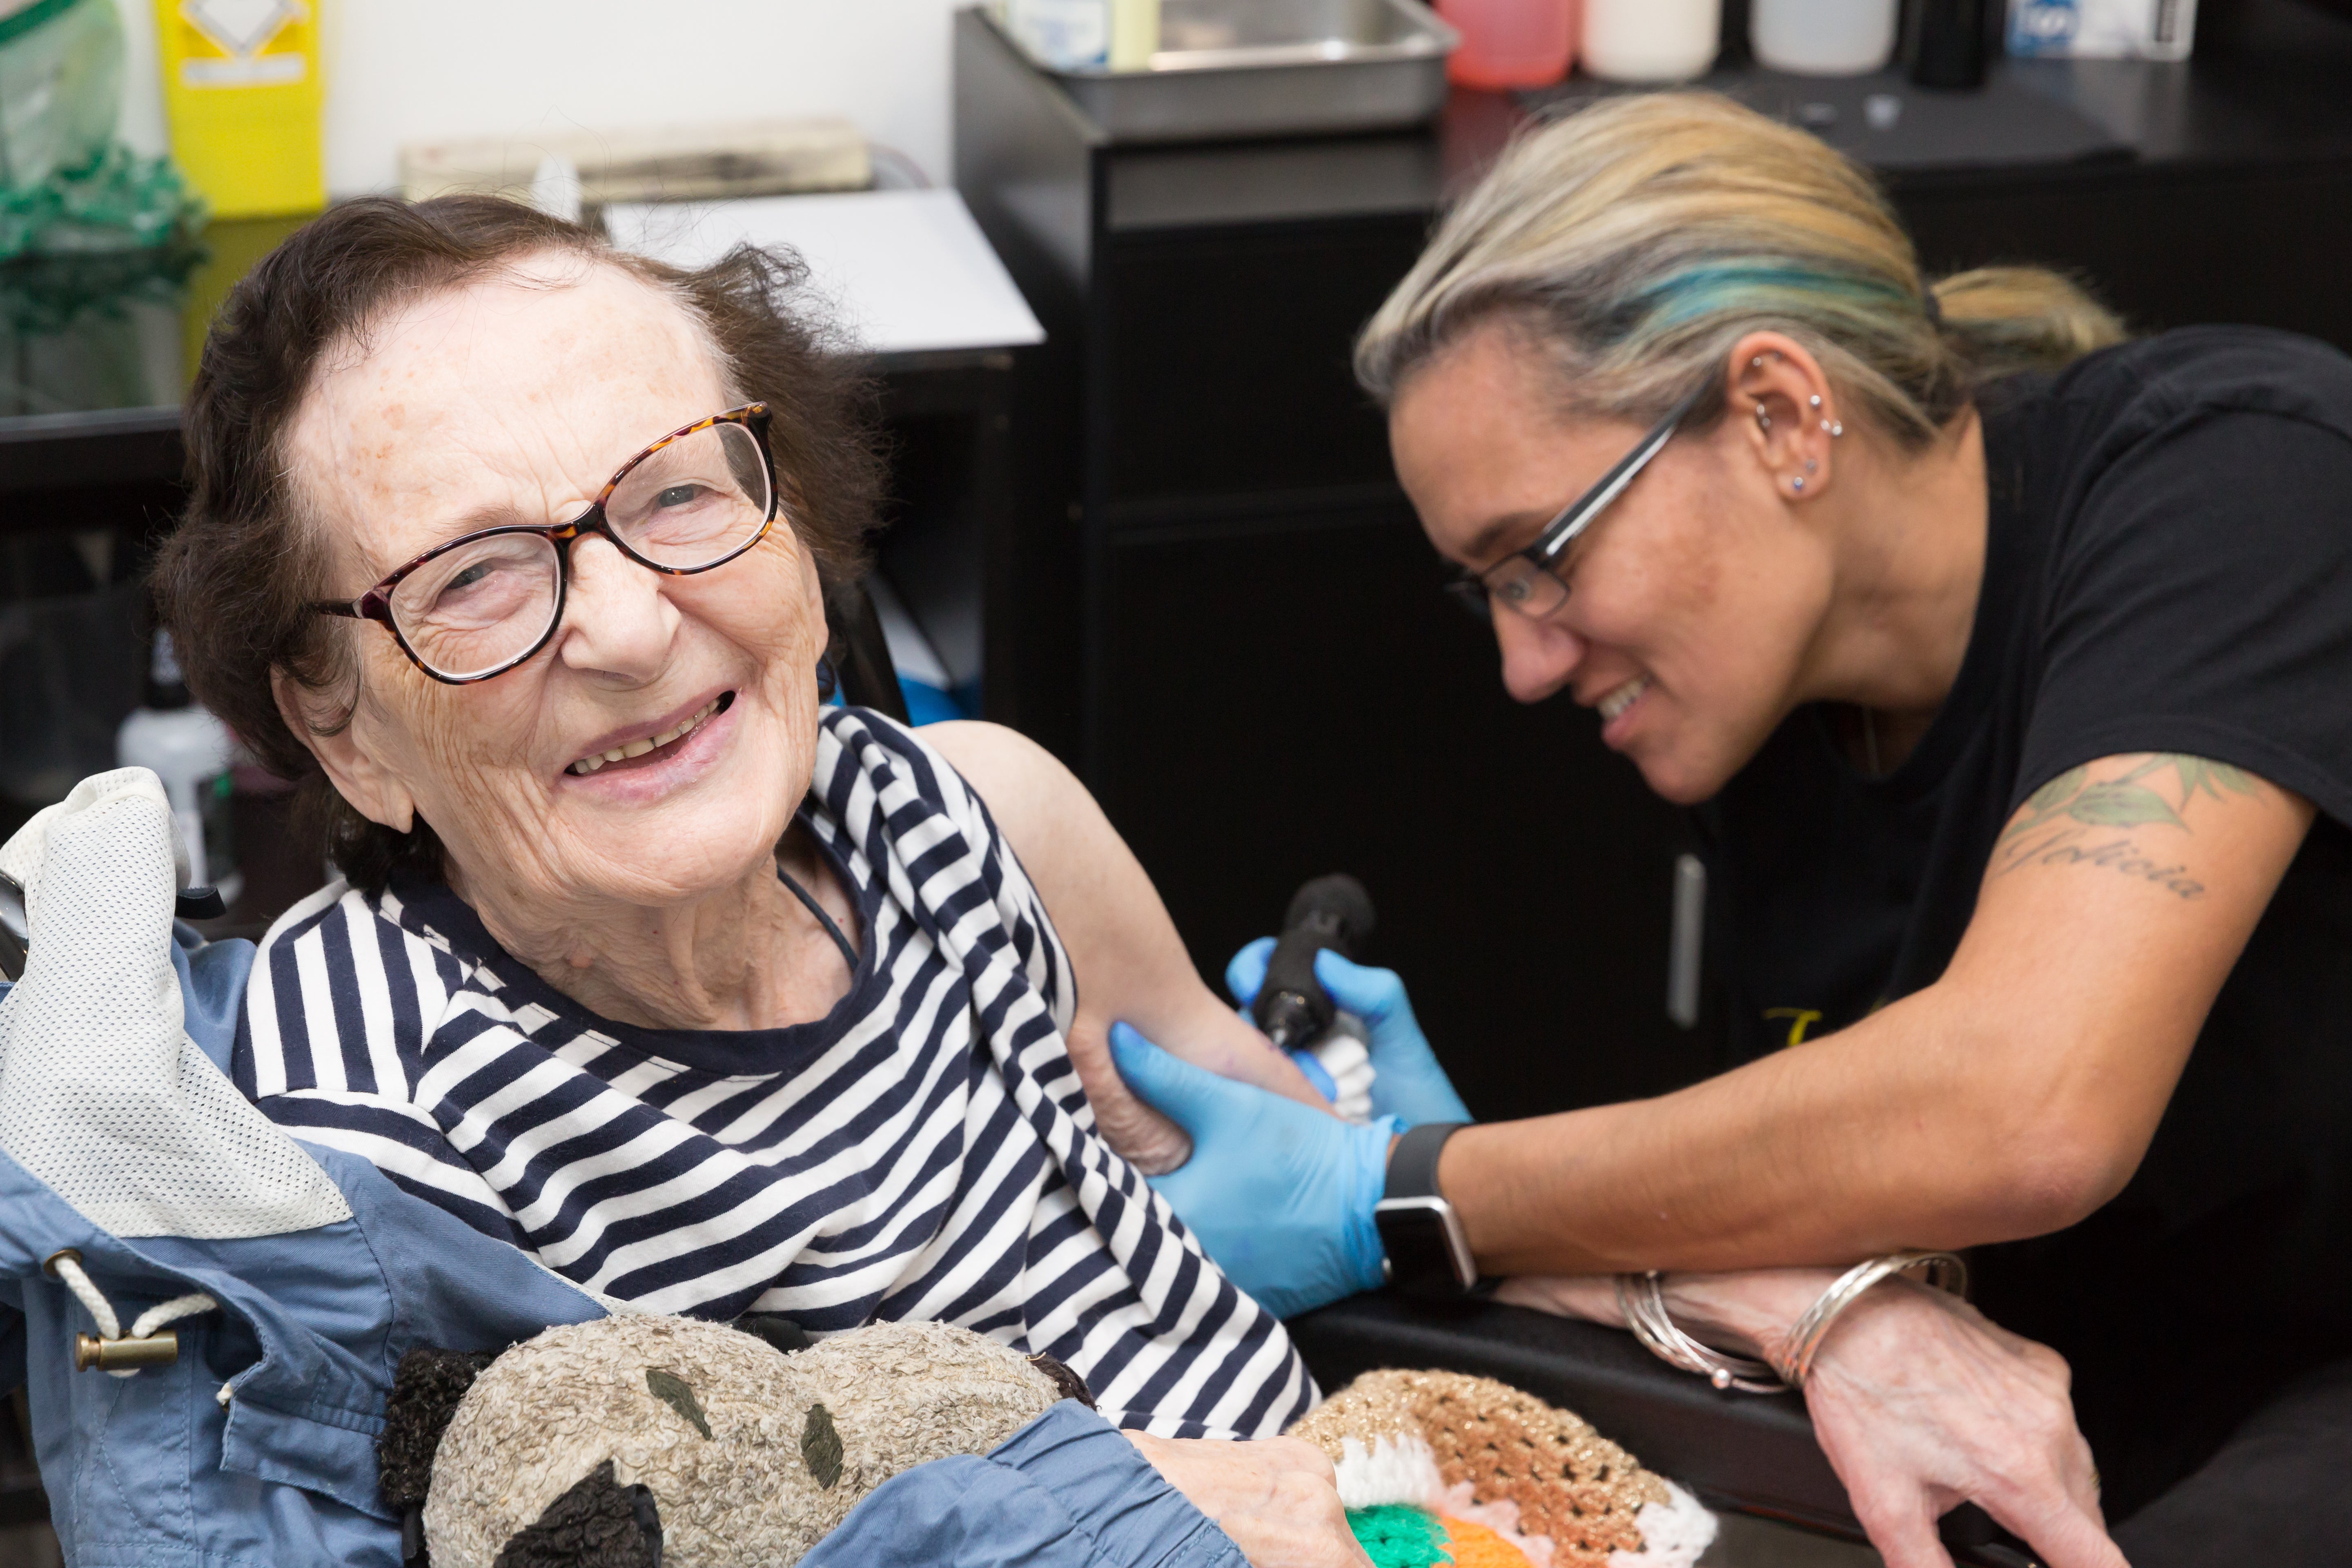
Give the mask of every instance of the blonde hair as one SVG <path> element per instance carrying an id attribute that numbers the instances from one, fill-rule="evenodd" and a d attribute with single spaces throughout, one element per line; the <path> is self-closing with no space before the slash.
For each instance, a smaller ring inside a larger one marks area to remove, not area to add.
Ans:
<path id="1" fill-rule="evenodd" d="M 1988 380 L 2021 368 L 2054 367 L 2126 337 L 2121 323 L 2075 283 L 2042 268 L 1983 268 L 1928 284 L 1901 224 L 1866 172 L 1815 138 L 1710 93 L 1660 93 L 1610 100 L 1525 133 L 1445 218 L 1422 257 L 1363 331 L 1354 354 L 1359 381 L 1385 405 L 1412 374 L 1475 325 L 1500 318 L 1524 332 L 1555 362 L 1565 405 L 1573 412 L 1653 420 L 1723 365 L 1739 338 L 1760 329 L 1786 332 L 1815 355 L 1848 405 L 1911 449 L 1933 441 Z"/>

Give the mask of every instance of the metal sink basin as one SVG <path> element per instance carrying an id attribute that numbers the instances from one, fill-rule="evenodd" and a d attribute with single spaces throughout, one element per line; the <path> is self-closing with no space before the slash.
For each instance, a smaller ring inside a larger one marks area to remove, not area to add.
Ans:
<path id="1" fill-rule="evenodd" d="M 1323 132 L 1416 124 L 1433 117 L 1445 100 L 1445 59 L 1459 41 L 1455 31 L 1416 0 L 1162 0 L 1160 47 L 1144 70 L 1113 71 L 1103 67 L 1064 71 L 1039 65 L 1114 142 L 1167 142 Z"/>

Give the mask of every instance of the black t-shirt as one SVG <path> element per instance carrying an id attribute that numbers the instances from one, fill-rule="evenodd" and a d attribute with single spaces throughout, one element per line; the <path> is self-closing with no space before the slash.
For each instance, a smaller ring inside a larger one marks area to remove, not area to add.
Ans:
<path id="1" fill-rule="evenodd" d="M 2318 342 L 2251 328 L 2176 331 L 2094 354 L 2057 375 L 2014 377 L 1983 399 L 1990 508 L 1985 576 L 1970 641 L 1952 692 L 1913 754 L 1885 778 L 1867 779 L 1846 762 L 1819 709 L 1797 710 L 1698 818 L 1709 850 L 1717 973 L 1740 1060 L 1848 1024 L 1940 978 L 1969 920 L 1997 835 L 2029 794 L 2071 767 L 2119 752 L 2180 752 L 2239 766 L 2313 801 L 2320 815 L 2212 1009 L 2145 1160 L 2123 1194 L 2085 1222 L 2049 1237 L 1979 1249 L 1977 1300 L 1997 1321 L 2053 1345 L 2075 1363 L 2077 1407 L 2120 1513 L 2184 1471 L 2283 1378 L 2320 1360 L 2352 1356 L 2352 361 Z"/>

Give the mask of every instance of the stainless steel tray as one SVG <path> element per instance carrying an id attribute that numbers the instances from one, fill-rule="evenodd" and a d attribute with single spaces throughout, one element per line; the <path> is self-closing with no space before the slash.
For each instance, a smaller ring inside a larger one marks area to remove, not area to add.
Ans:
<path id="1" fill-rule="evenodd" d="M 1188 141 L 1371 129 L 1420 123 L 1435 114 L 1446 98 L 1445 64 L 1459 35 L 1418 0 L 1162 0 L 1161 45 L 1145 70 L 1057 69 L 1039 64 L 1114 142 Z"/>

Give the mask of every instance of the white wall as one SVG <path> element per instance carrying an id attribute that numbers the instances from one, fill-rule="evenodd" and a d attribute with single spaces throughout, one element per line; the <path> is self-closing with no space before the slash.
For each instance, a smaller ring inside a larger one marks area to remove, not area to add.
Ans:
<path id="1" fill-rule="evenodd" d="M 950 182 L 949 15 L 965 0 L 309 0 L 324 7 L 328 93 L 325 129 L 328 186 L 338 196 L 393 187 L 398 147 L 407 142 L 529 133 L 540 126 L 596 130 L 763 116 L 845 115 L 873 141 L 907 153 L 939 184 Z M 163 151 L 165 139 L 154 58 L 154 0 L 118 0 L 131 41 L 122 136 L 141 151 Z"/>

